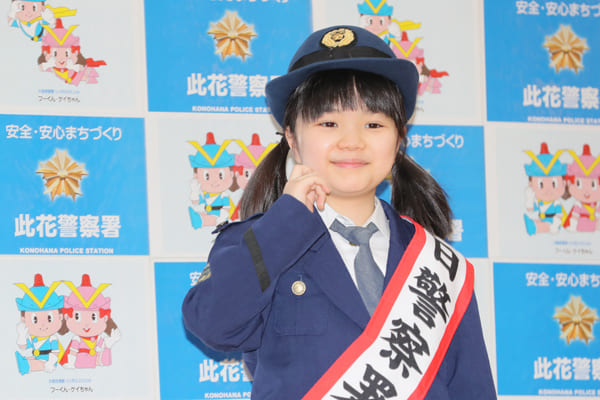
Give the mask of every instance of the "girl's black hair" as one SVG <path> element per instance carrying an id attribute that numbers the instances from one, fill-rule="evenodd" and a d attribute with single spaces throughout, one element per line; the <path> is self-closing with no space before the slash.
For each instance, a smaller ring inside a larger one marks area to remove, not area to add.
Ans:
<path id="1" fill-rule="evenodd" d="M 372 112 L 383 113 L 394 120 L 402 142 L 392 169 L 392 205 L 399 213 L 410 217 L 430 231 L 445 239 L 451 232 L 451 213 L 446 194 L 436 180 L 405 153 L 406 143 L 406 119 L 401 91 L 393 82 L 381 76 L 366 72 L 350 70 L 318 71 L 300 84 L 290 96 L 287 102 L 284 117 L 284 129 L 289 127 L 291 132 L 295 133 L 296 121 L 300 118 L 304 121 L 314 121 L 323 113 L 338 110 L 355 110 L 364 108 Z M 259 212 L 265 212 L 282 194 L 286 181 L 286 160 L 289 148 L 285 135 L 259 165 L 251 177 L 241 199 L 240 216 L 244 218 Z"/>

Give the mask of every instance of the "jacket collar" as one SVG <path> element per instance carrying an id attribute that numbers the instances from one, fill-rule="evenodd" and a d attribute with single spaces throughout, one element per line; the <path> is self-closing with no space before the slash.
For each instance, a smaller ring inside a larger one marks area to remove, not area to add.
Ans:
<path id="1" fill-rule="evenodd" d="M 351 319 L 364 329 L 369 321 L 370 316 L 353 281 L 333 243 L 329 233 L 321 236 L 306 255 L 304 261 L 306 273 L 313 277 L 325 295 L 329 297 L 331 301 Z M 414 233 L 414 228 L 412 224 L 402 219 L 392 207 L 386 203 L 382 202 L 383 207 L 390 224 L 390 243 L 384 285 L 387 285 Z M 328 232 L 327 228 L 322 222 L 323 230 Z M 322 221 L 318 214 L 313 215 Z"/>

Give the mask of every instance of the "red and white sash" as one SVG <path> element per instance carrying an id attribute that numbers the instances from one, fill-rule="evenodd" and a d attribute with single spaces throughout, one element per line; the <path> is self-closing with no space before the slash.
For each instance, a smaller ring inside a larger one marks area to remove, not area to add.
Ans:
<path id="1" fill-rule="evenodd" d="M 382 296 L 380 301 L 364 331 L 325 373 L 303 398 L 303 400 L 371 398 L 411 400 L 424 399 L 444 358 L 454 334 L 470 302 L 473 290 L 473 266 L 462 256 L 444 242 L 425 231 L 423 227 L 411 220 L 415 227 L 415 233 Z"/>

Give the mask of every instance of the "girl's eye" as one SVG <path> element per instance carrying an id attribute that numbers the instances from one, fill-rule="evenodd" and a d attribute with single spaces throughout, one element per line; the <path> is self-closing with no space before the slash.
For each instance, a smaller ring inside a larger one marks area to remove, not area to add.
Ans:
<path id="1" fill-rule="evenodd" d="M 581 179 L 577 178 L 576 181 L 576 187 L 580 189 L 581 189 L 583 185 Z"/>
<path id="2" fill-rule="evenodd" d="M 91 318 L 92 322 L 97 322 L 98 318 L 98 316 L 96 312 L 94 312 L 91 314 Z"/>
<path id="3" fill-rule="evenodd" d="M 380 123 L 376 123 L 372 122 L 374 123 L 367 123 L 366 126 L 367 128 L 374 129 L 382 127 L 384 125 L 378 124 Z"/>
<path id="4" fill-rule="evenodd" d="M 252 173 L 252 171 L 248 169 L 245 169 L 244 172 L 244 176 L 248 179 L 249 179 Z"/>
<path id="5" fill-rule="evenodd" d="M 319 125 L 325 127 L 330 128 L 337 127 L 337 124 L 335 122 L 331 121 L 323 121 L 325 122 L 320 122 Z"/>
<path id="6" fill-rule="evenodd" d="M 598 181 L 596 180 L 592 180 L 591 182 L 591 186 L 592 190 L 597 190 L 598 186 Z"/>
<path id="7" fill-rule="evenodd" d="M 75 321 L 79 321 L 81 320 L 81 316 L 79 312 L 75 312 L 74 315 L 74 317 Z"/>

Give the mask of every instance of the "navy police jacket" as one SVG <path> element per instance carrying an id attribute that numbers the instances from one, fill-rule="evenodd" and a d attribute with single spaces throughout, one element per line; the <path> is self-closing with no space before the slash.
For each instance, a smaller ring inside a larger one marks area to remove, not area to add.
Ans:
<path id="1" fill-rule="evenodd" d="M 254 360 L 252 398 L 258 400 L 299 400 L 330 366 L 362 332 L 370 318 L 356 287 L 331 239 L 327 228 L 318 214 L 310 212 L 305 205 L 289 195 L 282 195 L 267 212 L 236 223 L 231 223 L 222 228 L 209 255 L 207 266 L 198 284 L 192 287 L 185 298 L 182 308 L 185 327 L 209 346 L 217 350 L 251 352 Z M 426 398 L 430 400 L 480 400 L 497 399 L 482 334 L 476 300 L 473 296 Z M 414 232 L 413 225 L 404 220 L 386 203 L 381 201 L 390 223 L 391 239 L 384 285 L 388 282 Z M 292 283 L 303 281 L 307 290 L 301 295 L 293 294 Z"/>

